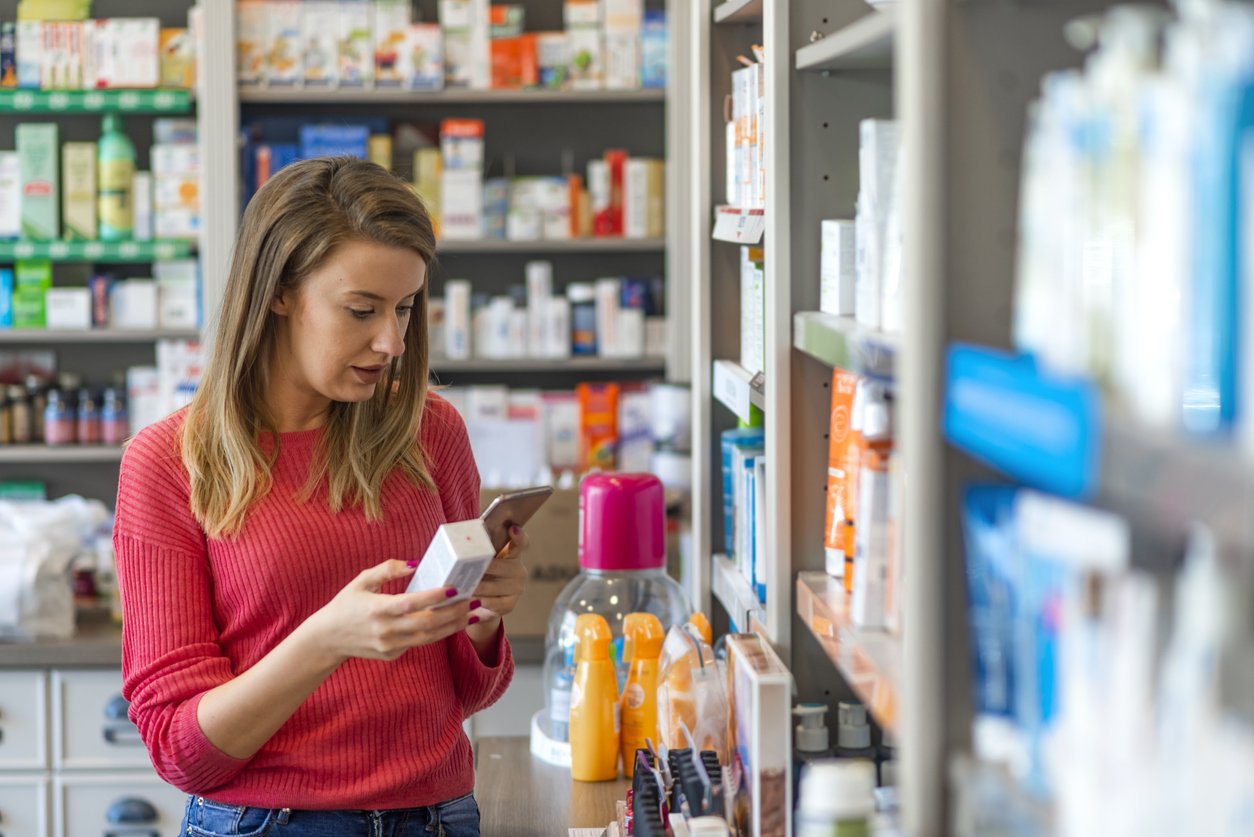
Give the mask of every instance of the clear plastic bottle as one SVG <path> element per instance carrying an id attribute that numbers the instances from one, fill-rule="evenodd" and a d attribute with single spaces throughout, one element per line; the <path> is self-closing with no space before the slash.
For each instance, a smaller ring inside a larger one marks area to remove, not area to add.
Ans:
<path id="1" fill-rule="evenodd" d="M 101 441 L 108 445 L 119 445 L 123 443 L 129 434 L 129 422 L 126 404 L 118 390 L 114 388 L 109 388 L 104 391 L 101 415 L 102 430 L 101 435 Z"/>
<path id="2" fill-rule="evenodd" d="M 44 440 L 47 445 L 62 445 L 74 443 L 76 438 L 76 422 L 73 408 L 64 396 L 61 390 L 51 388 L 47 395 L 47 404 L 45 410 L 44 429 L 45 433 Z"/>
<path id="3" fill-rule="evenodd" d="M 541 717 L 541 730 L 555 742 L 568 742 L 570 697 L 575 671 L 575 652 L 578 640 L 575 629 L 577 616 L 586 613 L 598 613 L 608 621 L 613 637 L 611 653 L 620 690 L 625 685 L 630 666 L 622 654 L 624 616 L 636 612 L 657 615 L 665 631 L 688 620 L 691 611 L 685 591 L 666 574 L 664 501 L 662 483 L 652 474 L 592 474 L 582 481 L 580 495 L 580 572 L 559 595 L 553 607 L 547 628 L 544 676 L 547 708 Z"/>
<path id="4" fill-rule="evenodd" d="M 84 388 L 79 391 L 77 412 L 76 437 L 79 444 L 97 445 L 101 443 L 101 414 L 97 401 L 89 388 Z"/>

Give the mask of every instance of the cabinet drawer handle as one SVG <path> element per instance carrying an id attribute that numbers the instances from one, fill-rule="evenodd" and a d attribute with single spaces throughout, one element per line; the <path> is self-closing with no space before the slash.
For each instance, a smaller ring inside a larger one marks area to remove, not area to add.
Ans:
<path id="1" fill-rule="evenodd" d="M 128 713 L 129 703 L 120 693 L 113 696 L 106 704 L 104 708 L 104 715 L 107 720 L 112 721 L 124 721 L 128 720 Z"/>
<path id="2" fill-rule="evenodd" d="M 102 833 L 102 837 L 160 837 L 157 831 L 153 830 L 143 831 L 134 831 L 128 830 L 119 832 L 110 830 Z"/>
<path id="3" fill-rule="evenodd" d="M 120 746 L 142 746 L 143 742 L 138 733 L 138 730 L 133 727 L 129 729 L 123 728 L 104 728 L 103 733 L 104 739 L 107 743 Z"/>
<path id="4" fill-rule="evenodd" d="M 125 797 L 116 800 L 109 807 L 106 813 L 106 819 L 110 824 L 119 825 L 142 825 L 155 823 L 158 819 L 158 813 L 155 807 L 147 800 L 131 797 Z"/>

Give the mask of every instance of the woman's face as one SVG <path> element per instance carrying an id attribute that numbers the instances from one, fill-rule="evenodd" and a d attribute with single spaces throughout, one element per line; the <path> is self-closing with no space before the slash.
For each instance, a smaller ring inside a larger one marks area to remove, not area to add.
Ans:
<path id="1" fill-rule="evenodd" d="M 416 298 L 426 279 L 426 265 L 414 250 L 387 246 L 371 241 L 352 241 L 337 247 L 322 266 L 308 276 L 296 290 L 286 292 L 272 302 L 271 310 L 277 317 L 275 354 L 271 361 L 269 404 L 282 432 L 319 426 L 331 401 L 356 402 L 371 399 L 377 385 L 386 377 L 390 363 L 404 352 L 406 335 Z"/>

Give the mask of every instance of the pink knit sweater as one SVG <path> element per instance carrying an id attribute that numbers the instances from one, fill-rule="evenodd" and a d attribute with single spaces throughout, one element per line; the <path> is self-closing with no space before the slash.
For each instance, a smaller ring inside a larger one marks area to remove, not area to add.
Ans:
<path id="1" fill-rule="evenodd" d="M 434 804 L 471 792 L 474 782 L 472 752 L 462 728 L 463 719 L 497 701 L 512 680 L 513 660 L 503 629 L 484 662 L 464 632 L 435 644 L 413 649 L 392 662 L 351 659 L 340 666 L 253 758 L 240 760 L 226 755 L 206 739 L 196 719 L 201 695 L 250 667 L 364 569 L 391 558 L 420 560 L 439 523 L 473 518 L 479 511 L 479 480 L 463 421 L 445 400 L 430 395 L 422 424 L 421 441 L 438 493 L 418 489 L 398 474 L 383 486 L 384 520 L 371 524 L 358 508 L 330 514 L 324 489 L 307 502 L 298 501 L 321 430 L 281 434 L 272 490 L 249 514 L 241 534 L 231 539 L 207 538 L 189 510 L 189 479 L 179 456 L 183 411 L 143 430 L 128 447 L 121 468 L 114 539 L 125 618 L 123 632 L 123 692 L 158 774 L 179 789 L 230 804 L 308 809 L 389 809 Z M 384 592 L 402 592 L 407 581 L 401 579 Z"/>

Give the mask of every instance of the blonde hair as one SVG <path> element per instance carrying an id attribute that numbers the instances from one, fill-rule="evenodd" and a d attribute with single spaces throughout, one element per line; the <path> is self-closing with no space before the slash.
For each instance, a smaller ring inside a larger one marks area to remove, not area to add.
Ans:
<path id="1" fill-rule="evenodd" d="M 266 407 L 267 359 L 275 344 L 275 318 L 270 303 L 286 291 L 293 291 L 343 243 L 363 240 L 416 251 L 430 269 L 435 259 L 435 239 L 431 218 L 410 186 L 378 165 L 351 158 L 339 157 L 300 161 L 281 170 L 258 191 L 246 208 L 235 245 L 212 352 L 199 388 L 188 409 L 182 439 L 182 458 L 191 480 L 191 511 L 210 537 L 239 534 L 249 510 L 271 490 L 271 468 L 279 452 L 278 429 Z M 332 512 L 347 506 L 363 508 L 369 520 L 382 519 L 381 484 L 397 468 L 418 486 L 433 487 L 418 440 L 428 379 L 427 282 L 417 296 L 407 329 L 404 362 L 396 358 L 371 399 L 360 403 L 332 402 L 303 496 L 307 500 L 325 478 Z M 267 457 L 258 441 L 265 432 L 273 436 L 273 450 Z"/>

